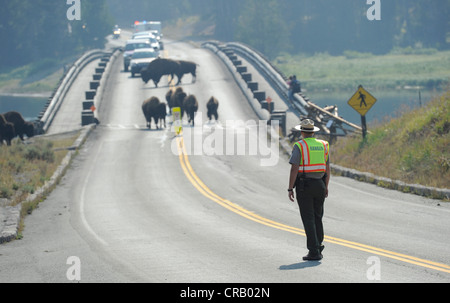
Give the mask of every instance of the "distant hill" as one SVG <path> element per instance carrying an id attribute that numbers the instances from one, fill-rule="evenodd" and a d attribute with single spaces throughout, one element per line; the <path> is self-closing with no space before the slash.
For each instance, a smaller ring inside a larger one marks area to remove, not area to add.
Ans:
<path id="1" fill-rule="evenodd" d="M 399 118 L 395 118 L 381 125 L 369 127 L 370 134 L 363 141 L 362 136 L 357 136 L 340 139 L 331 148 L 331 161 L 335 164 L 380 176 L 402 181 L 406 183 L 441 188 L 450 188 L 450 88 L 443 95 L 431 101 L 425 106 L 418 109 L 408 110 Z"/>

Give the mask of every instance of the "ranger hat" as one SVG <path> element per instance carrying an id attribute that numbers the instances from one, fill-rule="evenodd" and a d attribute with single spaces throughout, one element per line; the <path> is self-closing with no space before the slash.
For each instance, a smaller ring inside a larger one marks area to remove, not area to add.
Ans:
<path id="1" fill-rule="evenodd" d="M 315 126 L 314 125 L 314 121 L 313 121 L 310 119 L 306 119 L 302 121 L 301 121 L 300 125 L 298 125 L 294 128 L 297 130 L 304 132 L 316 132 L 320 130 L 321 129 Z"/>

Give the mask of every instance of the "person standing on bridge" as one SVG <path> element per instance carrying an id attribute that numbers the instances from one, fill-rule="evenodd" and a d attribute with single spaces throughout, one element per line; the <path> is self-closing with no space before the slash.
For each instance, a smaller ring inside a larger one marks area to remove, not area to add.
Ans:
<path id="1" fill-rule="evenodd" d="M 295 128 L 301 132 L 302 138 L 299 142 L 295 143 L 290 160 L 291 168 L 289 180 L 288 195 L 290 200 L 294 203 L 294 187 L 296 191 L 297 202 L 299 206 L 302 221 L 306 235 L 308 254 L 302 258 L 309 261 L 322 259 L 322 251 L 325 247 L 322 243 L 324 239 L 324 233 L 322 220 L 324 211 L 324 203 L 325 199 L 328 195 L 328 185 L 330 178 L 329 149 L 329 144 L 327 141 L 316 139 L 313 134 L 319 130 L 311 119 L 305 119 Z"/>
<path id="2" fill-rule="evenodd" d="M 290 102 L 293 102 L 295 93 L 300 93 L 301 91 L 301 85 L 299 80 L 297 80 L 296 75 L 292 75 L 294 76 L 290 76 L 288 81 L 287 83 L 289 87 L 288 93 L 288 97 Z"/>

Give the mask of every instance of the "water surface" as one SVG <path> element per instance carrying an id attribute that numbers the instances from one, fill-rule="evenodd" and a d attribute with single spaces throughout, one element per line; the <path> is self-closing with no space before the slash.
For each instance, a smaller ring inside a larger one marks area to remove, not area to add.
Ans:
<path id="1" fill-rule="evenodd" d="M 421 91 L 419 96 L 419 90 L 380 91 L 372 91 L 367 89 L 377 100 L 376 102 L 366 115 L 366 120 L 369 125 L 372 122 L 381 122 L 390 117 L 399 117 L 405 110 L 405 108 L 417 108 L 421 106 L 426 106 L 429 101 L 442 94 L 441 92 L 431 91 Z M 319 106 L 324 107 L 328 105 L 337 105 L 339 116 L 350 122 L 361 125 L 361 115 L 351 107 L 347 103 L 354 93 L 329 93 L 323 92 L 319 93 L 315 92 L 306 92 L 305 95 L 313 102 Z M 356 93 L 357 88 L 355 88 Z"/>
<path id="2" fill-rule="evenodd" d="M 3 113 L 11 111 L 16 111 L 22 114 L 25 120 L 30 121 L 36 120 L 39 114 L 43 109 L 47 103 L 48 97 L 38 96 L 40 97 L 28 96 L 6 95 L 0 95 L 0 113 Z"/>

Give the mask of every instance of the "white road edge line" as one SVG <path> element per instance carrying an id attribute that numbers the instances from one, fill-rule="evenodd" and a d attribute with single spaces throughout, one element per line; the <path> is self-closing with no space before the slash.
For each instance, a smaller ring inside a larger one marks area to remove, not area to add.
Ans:
<path id="1" fill-rule="evenodd" d="M 106 246 L 109 244 L 99 236 L 91 227 L 87 221 L 85 214 L 84 207 L 85 209 L 85 197 L 86 189 L 90 179 L 92 171 L 92 165 L 91 167 L 86 178 L 85 179 L 81 193 L 80 202 L 79 213 L 80 211 L 80 217 L 83 224 L 87 231 L 99 242 L 103 245 Z M 101 142 L 93 163 L 97 162 L 98 157 L 103 146 L 103 142 Z"/>

